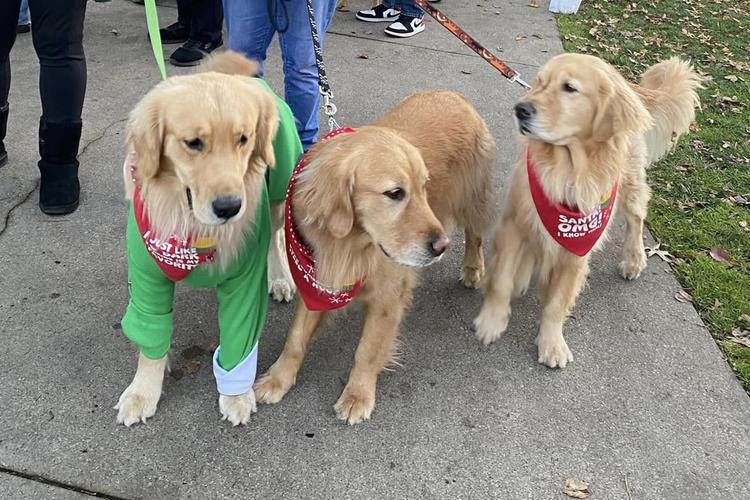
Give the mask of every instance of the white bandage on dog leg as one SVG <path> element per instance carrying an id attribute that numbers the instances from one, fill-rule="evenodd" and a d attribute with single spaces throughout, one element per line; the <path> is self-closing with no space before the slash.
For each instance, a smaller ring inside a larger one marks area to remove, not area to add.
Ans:
<path id="1" fill-rule="evenodd" d="M 258 343 L 252 350 L 239 364 L 229 371 L 224 370 L 220 365 L 218 360 L 221 347 L 217 347 L 213 359 L 213 370 L 217 385 L 217 389 L 220 394 L 228 396 L 234 396 L 247 393 L 252 387 L 255 380 L 257 368 Z"/>

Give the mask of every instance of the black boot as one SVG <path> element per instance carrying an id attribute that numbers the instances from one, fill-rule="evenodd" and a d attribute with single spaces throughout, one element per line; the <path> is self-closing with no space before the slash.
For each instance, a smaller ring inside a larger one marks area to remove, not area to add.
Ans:
<path id="1" fill-rule="evenodd" d="M 6 136 L 7 128 L 7 123 L 9 112 L 9 105 L 10 104 L 6 103 L 2 106 L 0 106 L 0 167 L 4 166 L 8 161 L 8 157 L 7 152 L 4 145 L 4 140 Z"/>
<path id="2" fill-rule="evenodd" d="M 49 215 L 63 215 L 75 211 L 79 203 L 80 186 L 78 178 L 78 171 L 79 163 L 76 158 L 81 134 L 82 125 L 81 121 L 62 123 L 48 122 L 41 117 L 39 133 L 39 149 L 41 158 L 38 164 L 41 175 L 39 204 L 41 211 Z"/>

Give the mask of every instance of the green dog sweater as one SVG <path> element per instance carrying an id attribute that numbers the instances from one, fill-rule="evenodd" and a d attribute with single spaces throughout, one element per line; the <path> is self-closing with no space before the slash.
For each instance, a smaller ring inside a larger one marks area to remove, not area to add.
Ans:
<path id="1" fill-rule="evenodd" d="M 215 288 L 218 302 L 220 340 L 212 361 L 219 394 L 228 395 L 244 394 L 251 388 L 256 375 L 258 342 L 265 324 L 268 306 L 267 257 L 271 236 L 270 202 L 280 202 L 284 200 L 288 182 L 302 150 L 293 115 L 286 103 L 274 94 L 278 105 L 280 120 L 278 131 L 273 141 L 276 165 L 269 169 L 256 210 L 252 227 L 246 229 L 244 247 L 223 271 L 213 267 L 208 260 L 195 258 L 202 250 L 188 240 L 188 247 L 175 248 L 169 243 L 176 238 L 153 238 L 147 230 L 143 235 L 137 224 L 133 202 L 129 208 L 126 237 L 128 260 L 128 282 L 130 299 L 122 323 L 123 333 L 136 345 L 144 356 L 150 359 L 160 359 L 166 355 L 170 347 L 173 330 L 173 302 L 175 282 L 166 276 L 154 259 L 160 258 L 162 265 L 180 265 L 186 262 L 185 253 L 189 253 L 187 261 L 199 262 L 182 281 L 192 288 Z M 274 93 L 262 80 L 268 92 Z"/>

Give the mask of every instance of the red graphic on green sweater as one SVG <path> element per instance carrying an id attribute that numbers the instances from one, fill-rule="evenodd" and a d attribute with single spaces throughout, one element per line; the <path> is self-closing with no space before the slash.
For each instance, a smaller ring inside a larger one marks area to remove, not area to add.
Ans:
<path id="1" fill-rule="evenodd" d="M 293 188 L 297 178 L 307 163 L 308 157 L 304 156 L 298 163 L 289 182 L 286 197 L 284 226 L 287 249 L 287 257 L 293 279 L 307 308 L 312 311 L 330 311 L 346 306 L 354 299 L 360 289 L 361 281 L 359 280 L 343 289 L 335 290 L 327 287 L 318 281 L 315 269 L 315 262 L 313 253 L 309 248 L 298 231 L 292 215 L 292 200 Z M 322 141 L 343 133 L 353 133 L 355 129 L 347 128 L 340 128 L 326 135 Z"/>
<path id="2" fill-rule="evenodd" d="M 589 253 L 601 237 L 609 222 L 615 202 L 617 191 L 617 181 L 613 186 L 610 192 L 604 194 L 600 200 L 600 206 L 587 214 L 580 211 L 552 201 L 548 198 L 539 181 L 535 168 L 533 159 L 529 151 L 527 155 L 527 168 L 530 190 L 537 212 L 547 231 L 554 240 L 567 251 L 578 256 L 584 256 Z"/>
<path id="3" fill-rule="evenodd" d="M 179 281 L 183 279 L 194 269 L 203 263 L 212 262 L 215 257 L 215 241 L 211 238 L 179 238 L 174 235 L 164 238 L 157 236 L 152 228 L 140 195 L 140 187 L 136 184 L 133 198 L 135 218 L 139 232 L 143 239 L 146 249 L 163 273 L 172 281 Z"/>

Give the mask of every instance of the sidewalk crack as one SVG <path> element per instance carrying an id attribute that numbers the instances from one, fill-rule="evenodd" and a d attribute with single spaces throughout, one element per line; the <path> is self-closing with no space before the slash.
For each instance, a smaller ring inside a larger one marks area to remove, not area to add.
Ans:
<path id="1" fill-rule="evenodd" d="M 127 121 L 128 117 L 124 118 L 121 118 L 109 124 L 104 128 L 100 134 L 87 142 L 80 150 L 77 157 L 83 156 L 87 151 L 89 147 L 103 138 L 104 138 L 111 128 L 120 123 Z"/>
<path id="2" fill-rule="evenodd" d="M 9 209 L 5 216 L 2 228 L 0 230 L 0 238 L 4 234 L 7 229 L 9 225 L 9 222 L 13 212 L 19 207 L 25 203 L 37 189 L 39 185 L 38 179 L 34 184 L 32 188 L 15 204 Z M 0 467 L 0 471 L 2 470 Z"/>

